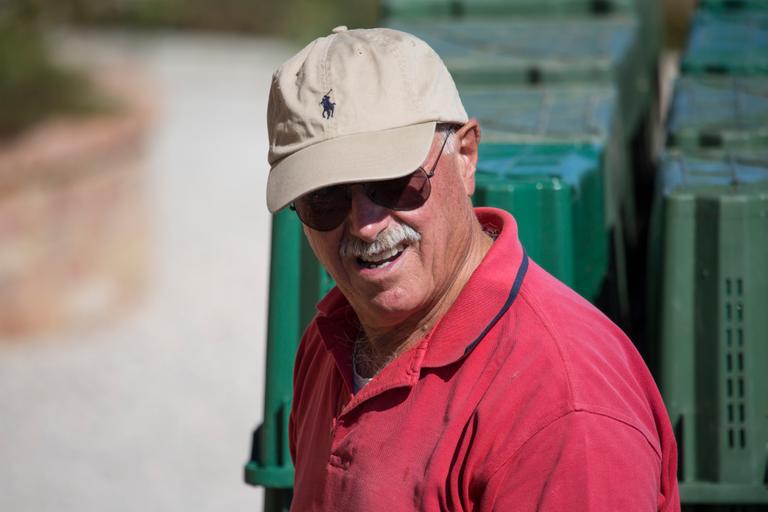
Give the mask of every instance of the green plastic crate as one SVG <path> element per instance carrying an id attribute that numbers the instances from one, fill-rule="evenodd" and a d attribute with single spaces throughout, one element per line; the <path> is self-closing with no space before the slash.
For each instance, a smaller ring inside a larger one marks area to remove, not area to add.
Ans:
<path id="1" fill-rule="evenodd" d="M 616 295 L 620 311 L 627 312 L 629 305 L 626 270 L 626 257 L 622 246 L 624 237 L 631 239 L 635 236 L 633 183 L 620 114 L 617 108 L 615 88 L 608 86 L 592 86 L 572 85 L 559 87 L 534 88 L 526 87 L 464 87 L 461 91 L 462 99 L 470 116 L 477 117 L 481 127 L 481 157 L 486 146 L 515 144 L 542 145 L 552 144 L 595 145 L 600 156 L 603 197 L 601 201 L 605 225 L 615 238 L 613 260 L 616 266 Z"/>
<path id="2" fill-rule="evenodd" d="M 768 147 L 768 77 L 749 77 L 729 76 L 721 77 L 695 76 L 681 78 L 676 85 L 676 90 L 669 123 L 669 145 L 687 150 L 719 148 L 753 148 Z"/>
<path id="3" fill-rule="evenodd" d="M 768 10 L 768 3 L 764 0 L 698 0 L 698 8 L 705 9 L 711 11 L 727 11 L 731 12 L 745 10 L 743 11 L 756 10 Z"/>
<path id="4" fill-rule="evenodd" d="M 448 15 L 456 17 L 478 15 L 591 15 L 598 16 L 631 12 L 635 9 L 635 2 L 631 0 L 385 0 L 380 3 L 381 14 L 386 17 L 438 16 L 443 15 Z"/>
<path id="5" fill-rule="evenodd" d="M 684 504 L 768 505 L 768 489 L 765 485 L 766 449 L 768 442 L 768 378 L 765 370 L 768 354 L 768 152 L 759 154 L 667 155 L 663 161 L 660 192 L 654 213 L 655 269 L 649 272 L 657 314 L 659 384 L 678 440 L 680 497 Z"/>
<path id="6" fill-rule="evenodd" d="M 381 19 L 392 19 L 396 18 L 401 19 L 432 17 L 440 17 L 461 16 L 463 12 L 460 5 L 450 0 L 380 0 L 379 5 L 379 14 Z"/>
<path id="7" fill-rule="evenodd" d="M 556 18 L 563 24 L 587 17 L 638 16 L 642 29 L 641 41 L 645 50 L 657 55 L 661 47 L 662 29 L 661 10 L 659 0 L 382 0 L 380 4 L 380 14 L 383 19 L 444 18 L 467 18 L 489 16 L 515 16 L 529 18 Z"/>
<path id="8" fill-rule="evenodd" d="M 768 9 L 756 10 L 712 12 L 701 10 L 696 13 L 692 22 L 690 39 L 681 67 L 685 73 L 699 74 L 762 75 L 768 74 Z"/>
<path id="9" fill-rule="evenodd" d="M 628 55 L 635 37 L 637 24 L 633 18 L 612 18 L 608 20 L 581 20 L 565 23 L 561 20 L 513 18 L 485 18 L 410 20 L 392 20 L 387 23 L 389 27 L 411 33 L 424 40 L 441 55 L 458 84 L 469 83 L 550 83 L 599 80 L 610 81 Z"/>
<path id="10" fill-rule="evenodd" d="M 501 143 L 526 141 L 539 142 L 543 140 L 590 141 L 604 141 L 612 137 L 622 140 L 620 113 L 617 108 L 617 96 L 614 88 L 607 85 L 584 86 L 573 85 L 569 86 L 538 88 L 507 86 L 469 86 L 461 88 L 460 93 L 466 109 L 470 116 L 478 118 L 481 124 L 481 142 Z"/>
<path id="11" fill-rule="evenodd" d="M 594 300 L 599 291 L 608 266 L 608 232 L 604 220 L 601 156 L 602 148 L 597 145 L 500 144 L 482 146 L 476 174 L 476 190 L 473 200 L 476 205 L 497 207 L 510 211 L 517 220 L 519 236 L 528 254 L 544 268 L 589 300 Z"/>
<path id="12" fill-rule="evenodd" d="M 268 491 L 266 501 L 273 504 L 265 510 L 280 510 L 282 506 L 275 509 L 275 504 L 290 502 L 290 490 L 293 485 L 293 467 L 289 451 L 287 429 L 292 397 L 292 378 L 295 355 L 301 335 L 316 313 L 316 304 L 333 286 L 333 281 L 316 259 L 303 234 L 301 222 L 293 211 L 287 209 L 273 216 L 268 319 L 264 421 L 254 434 L 252 456 L 245 468 L 245 480 L 248 484 L 264 486 Z"/>
<path id="13" fill-rule="evenodd" d="M 631 135 L 654 103 L 655 93 L 652 65 L 654 61 L 653 43 L 640 37 L 637 19 L 632 17 L 564 20 L 554 19 L 499 18 L 470 18 L 455 20 L 438 19 L 428 20 L 390 20 L 388 26 L 411 33 L 423 39 L 442 57 L 459 87 L 471 85 L 560 85 L 572 83 L 589 83 L 616 84 L 619 92 L 619 101 L 627 136 Z"/>
<path id="14" fill-rule="evenodd" d="M 603 188 L 605 195 L 603 201 L 606 223 L 610 228 L 621 222 L 621 211 L 633 211 L 632 196 L 632 181 L 620 114 L 617 109 L 615 89 L 609 86 L 572 86 L 566 87 L 531 88 L 525 87 L 465 87 L 461 89 L 462 99 L 469 115 L 478 118 L 481 128 L 481 144 L 555 143 L 598 144 L 602 149 L 601 162 L 605 184 Z"/>

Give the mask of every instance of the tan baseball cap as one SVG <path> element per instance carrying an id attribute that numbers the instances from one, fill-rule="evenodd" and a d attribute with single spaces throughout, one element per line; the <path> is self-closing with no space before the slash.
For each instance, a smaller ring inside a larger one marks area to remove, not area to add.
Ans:
<path id="1" fill-rule="evenodd" d="M 408 175 L 421 165 L 429 154 L 436 123 L 464 124 L 468 118 L 453 80 L 439 56 L 423 41 L 407 33 L 383 28 L 349 30 L 345 27 L 336 27 L 331 35 L 317 39 L 283 64 L 273 75 L 267 115 L 270 171 L 267 188 L 267 202 L 270 212 L 276 212 L 307 192 L 333 184 L 389 179 Z"/>

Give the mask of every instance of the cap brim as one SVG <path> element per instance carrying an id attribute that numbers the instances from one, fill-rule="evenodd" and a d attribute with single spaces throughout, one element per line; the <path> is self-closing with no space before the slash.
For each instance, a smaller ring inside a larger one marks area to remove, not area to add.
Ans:
<path id="1" fill-rule="evenodd" d="M 380 180 L 400 177 L 409 174 L 423 164 L 429 152 L 434 136 L 436 122 L 432 121 L 393 129 L 350 135 L 327 140 L 305 148 L 279 161 L 270 171 L 267 187 L 267 204 L 270 211 L 275 213 L 305 193 L 334 184 Z"/>

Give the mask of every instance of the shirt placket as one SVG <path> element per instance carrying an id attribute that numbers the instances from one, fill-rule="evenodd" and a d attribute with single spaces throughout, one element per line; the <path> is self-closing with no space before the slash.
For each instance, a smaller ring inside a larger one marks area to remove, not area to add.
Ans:
<path id="1" fill-rule="evenodd" d="M 366 447 L 350 441 L 349 437 L 352 432 L 361 426 L 358 419 L 365 408 L 370 408 L 386 393 L 397 388 L 408 387 L 413 387 L 418 381 L 421 365 L 426 348 L 426 343 L 408 352 L 388 366 L 378 375 L 355 395 L 351 395 L 350 399 L 339 406 L 337 414 L 332 421 L 331 446 L 328 463 L 328 467 L 346 471 L 354 464 L 354 453 L 364 453 Z"/>

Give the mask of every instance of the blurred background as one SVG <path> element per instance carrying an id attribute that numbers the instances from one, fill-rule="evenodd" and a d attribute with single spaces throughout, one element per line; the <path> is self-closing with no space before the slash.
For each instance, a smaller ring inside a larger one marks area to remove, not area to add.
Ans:
<path id="1" fill-rule="evenodd" d="M 272 70 L 310 40 L 341 24 L 355 28 L 375 25 L 380 14 L 376 1 L 330 0 L 217 0 L 0 0 L 0 461 L 0 511 L 262 510 L 264 490 L 243 484 L 243 466 L 249 457 L 252 428 L 262 421 L 271 219 L 264 204 L 267 171 L 266 101 Z M 664 112 L 692 7 L 691 0 L 665 0 L 659 98 Z"/>

